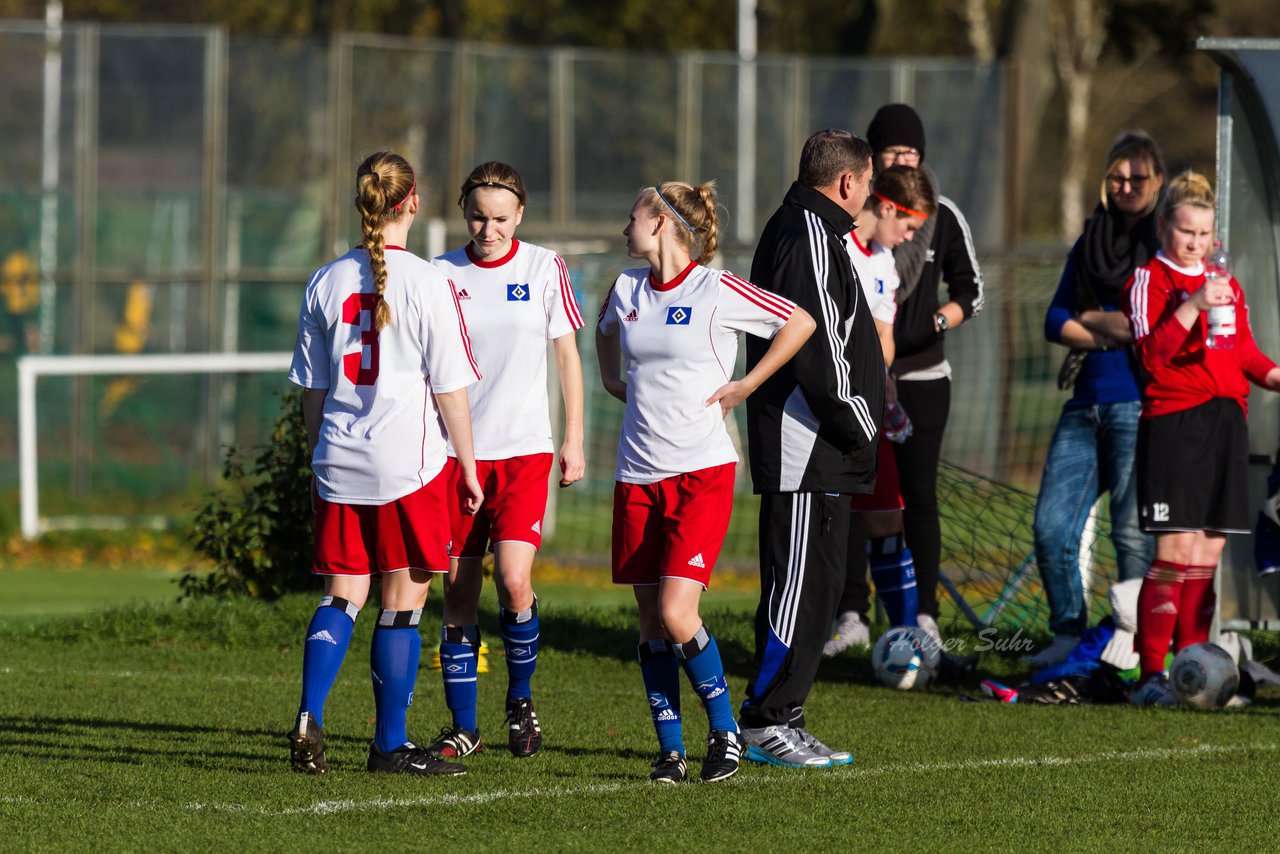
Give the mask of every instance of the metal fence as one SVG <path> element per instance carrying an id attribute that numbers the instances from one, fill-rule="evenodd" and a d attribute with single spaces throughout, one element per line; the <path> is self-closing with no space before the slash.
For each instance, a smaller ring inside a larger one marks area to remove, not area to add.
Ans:
<path id="1" fill-rule="evenodd" d="M 537 50 L 347 34 L 330 43 L 234 37 L 219 29 L 69 25 L 54 34 L 38 23 L 0 23 L 0 268 L 5 324 L 0 327 L 0 400 L 15 401 L 13 359 L 22 352 L 102 353 L 290 350 L 301 288 L 310 270 L 356 241 L 359 230 L 351 203 L 353 166 L 369 151 L 392 146 L 416 164 L 426 212 L 447 223 L 447 246 L 462 242 L 455 190 L 474 163 L 499 158 L 519 167 L 532 195 L 520 236 L 564 251 L 583 304 L 594 305 L 626 261 L 618 235 L 637 188 L 668 178 L 717 179 L 728 216 L 725 266 L 746 272 L 755 235 L 790 183 L 804 138 L 822 126 L 862 130 L 881 103 L 906 100 L 917 106 L 928 126 L 928 161 L 970 220 L 988 272 L 988 310 L 949 344 L 958 384 L 947 455 L 972 469 L 1024 483 L 1034 479 L 1057 405 L 1050 355 L 1037 330 L 1059 261 L 996 255 L 1004 229 L 1004 73 L 1000 67 L 955 61 L 768 58 L 746 65 L 727 53 L 666 55 L 569 49 Z M 39 385 L 42 501 L 62 511 L 160 507 L 198 492 L 216 472 L 227 444 L 251 447 L 266 435 L 284 381 L 262 376 L 47 379 Z M 562 499 L 561 520 L 584 519 L 575 548 L 600 552 L 586 506 L 608 495 L 616 416 L 608 401 L 592 396 L 589 409 L 594 464 L 589 484 Z M 14 406 L 0 407 L 0 489 L 16 486 Z M 419 228 L 409 248 L 427 254 L 427 229 Z M 588 378 L 595 375 L 585 334 Z"/>

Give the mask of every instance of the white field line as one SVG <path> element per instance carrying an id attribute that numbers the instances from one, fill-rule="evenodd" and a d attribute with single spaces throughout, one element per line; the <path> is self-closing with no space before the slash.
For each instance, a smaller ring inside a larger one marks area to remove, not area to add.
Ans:
<path id="1" fill-rule="evenodd" d="M 1220 745 L 1205 744 L 1173 748 L 1146 748 L 1129 751 L 1106 751 L 1074 756 L 1014 757 L 929 763 L 906 763 L 867 768 L 850 767 L 832 770 L 813 770 L 766 776 L 749 775 L 736 777 L 722 785 L 746 788 L 777 785 L 794 785 L 797 781 L 794 774 L 824 778 L 867 779 L 891 775 L 922 774 L 941 772 L 1074 766 L 1087 764 L 1166 761 L 1227 754 L 1272 751 L 1280 750 L 1280 743 Z M 276 809 L 241 804 L 193 803 L 187 805 L 187 809 L 277 816 L 300 815 L 326 815 L 353 812 L 376 812 L 409 808 L 483 804 L 507 800 L 580 798 L 585 795 L 605 795 L 647 788 L 639 779 L 633 782 L 592 784 L 582 786 L 500 790 L 470 794 L 447 794 L 408 798 L 377 798 L 362 800 L 328 800 L 305 806 Z"/>

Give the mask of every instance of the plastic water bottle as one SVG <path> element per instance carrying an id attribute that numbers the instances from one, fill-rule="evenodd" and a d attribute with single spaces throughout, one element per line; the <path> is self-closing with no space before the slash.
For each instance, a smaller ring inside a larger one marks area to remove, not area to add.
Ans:
<path id="1" fill-rule="evenodd" d="M 885 415 L 883 427 L 885 436 L 889 441 L 901 444 L 912 435 L 913 426 L 908 415 L 899 402 L 895 401 L 886 405 Z"/>
<path id="2" fill-rule="evenodd" d="M 1234 302 L 1226 305 L 1211 307 L 1207 313 L 1206 347 L 1215 350 L 1226 350 L 1234 347 L 1236 336 L 1236 309 Z M 1232 268 L 1232 258 L 1219 242 L 1215 242 L 1213 250 L 1205 263 L 1206 283 L 1219 279 L 1230 279 Z"/>

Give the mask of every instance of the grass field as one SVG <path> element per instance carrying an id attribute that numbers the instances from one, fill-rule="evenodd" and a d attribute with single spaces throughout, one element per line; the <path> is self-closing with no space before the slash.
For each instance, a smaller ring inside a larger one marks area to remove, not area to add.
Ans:
<path id="1" fill-rule="evenodd" d="M 845 769 L 806 772 L 748 766 L 727 784 L 656 789 L 645 779 L 655 745 L 634 657 L 635 631 L 628 591 L 597 587 L 586 574 L 542 585 L 544 628 L 536 693 L 547 742 L 539 757 L 516 761 L 500 745 L 470 761 L 468 776 L 444 780 L 392 778 L 362 771 L 373 719 L 366 661 L 372 622 L 364 615 L 326 713 L 332 771 L 317 779 L 289 771 L 285 733 L 297 701 L 302 632 L 317 597 L 303 594 L 270 604 L 250 601 L 173 603 L 173 590 L 156 590 L 144 573 L 117 572 L 109 607 L 56 606 L 79 574 L 46 572 L 46 612 L 0 616 L 0 850 L 355 850 L 359 849 L 564 850 L 1088 849 L 1268 849 L 1280 827 L 1272 799 L 1280 755 L 1280 699 L 1265 695 L 1248 711 L 1212 713 L 1108 707 L 1053 708 L 960 702 L 956 688 L 904 694 L 873 687 L 865 655 L 825 663 L 807 709 L 811 727 L 829 743 L 855 751 L 855 764 Z M 740 699 L 749 662 L 753 596 L 748 583 L 734 581 L 708 595 L 703 613 L 720 638 L 735 699 Z M 425 741 L 446 721 L 438 674 L 423 669 L 410 719 L 410 733 Z M 493 674 L 480 682 L 482 734 L 500 735 L 504 678 L 498 653 Z M 686 693 L 686 738 L 695 774 L 706 720 Z M 38 584 L 10 570 L 0 572 L 0 595 L 39 596 Z M 1013 660 L 986 655 L 982 668 L 1010 675 Z M 497 637 L 490 606 L 486 636 Z M 433 606 L 423 625 L 439 625 Z"/>

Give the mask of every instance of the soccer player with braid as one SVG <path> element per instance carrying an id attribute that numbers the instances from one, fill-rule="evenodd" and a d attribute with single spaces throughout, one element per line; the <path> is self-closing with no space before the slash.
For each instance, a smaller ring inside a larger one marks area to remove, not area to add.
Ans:
<path id="1" fill-rule="evenodd" d="M 542 747 L 542 729 L 533 707 L 531 685 L 539 650 L 540 622 L 531 578 L 535 554 L 540 544 L 554 450 L 547 389 L 548 341 L 554 351 L 564 404 L 565 435 L 560 450 L 560 487 L 568 486 L 583 477 L 583 379 L 575 332 L 584 325 L 564 261 L 554 251 L 515 239 L 528 197 L 519 173 L 506 163 L 488 162 L 475 167 L 463 183 L 459 200 L 471 239 L 466 246 L 434 260 L 455 284 L 477 363 L 485 377 L 469 390 L 475 454 L 486 503 L 477 516 L 453 512 L 451 566 L 446 589 L 440 654 L 444 693 L 453 721 L 428 749 L 442 758 L 462 757 L 483 749 L 477 719 L 477 670 L 480 642 L 477 609 L 483 582 L 482 561 L 487 548 L 494 553 L 494 577 L 499 603 L 499 622 L 508 674 L 506 721 L 509 750 L 517 757 L 530 757 Z"/>
<path id="2" fill-rule="evenodd" d="M 697 610 L 726 535 L 732 509 L 737 454 L 723 419 L 802 346 L 816 328 L 812 317 L 791 302 L 724 271 L 703 266 L 715 255 L 718 228 L 714 183 L 667 182 L 641 191 L 624 232 L 629 256 L 646 262 L 644 267 L 624 271 L 613 284 L 599 316 L 596 339 L 602 381 L 607 391 L 626 404 L 617 456 L 613 514 L 612 571 L 614 583 L 632 585 L 640 616 L 639 664 L 660 749 L 649 779 L 674 785 L 687 779 L 679 673 L 683 669 L 707 714 L 711 730 L 700 777 L 708 783 L 729 778 L 738 770 L 741 748 L 719 649 Z M 763 359 L 740 380 L 732 380 L 740 331 L 772 340 Z"/>
<path id="3" fill-rule="evenodd" d="M 368 597 L 374 573 L 382 580 L 381 607 L 373 633 L 370 656 L 376 713 L 375 734 L 366 765 L 369 771 L 426 775 L 465 773 L 465 766 L 433 757 L 408 739 L 406 717 L 413 695 L 421 645 L 418 624 L 432 574 L 448 571 L 449 505 L 459 503 L 462 512 L 475 514 L 483 499 L 473 456 L 467 386 L 479 379 L 451 283 L 438 269 L 404 249 L 419 205 L 414 172 L 404 158 L 390 151 L 370 155 L 358 168 L 356 206 L 362 220 L 363 244 L 315 272 L 306 287 L 299 318 L 299 330 L 289 379 L 303 388 L 304 417 L 312 456 L 315 527 L 314 572 L 324 579 L 324 595 L 308 627 L 304 649 L 302 698 L 290 740 L 292 769 L 318 775 L 328 768 L 323 728 L 324 706 L 350 644 L 354 623 Z M 446 429 L 461 473 L 454 491 L 446 473 Z"/>
<path id="4" fill-rule="evenodd" d="M 1250 328 L 1244 292 L 1233 276 L 1206 278 L 1204 259 L 1212 248 L 1216 202 L 1208 179 L 1190 170 L 1173 179 L 1158 210 L 1157 227 L 1162 247 L 1153 260 L 1136 269 L 1127 286 L 1126 310 L 1132 325 L 1135 350 L 1143 376 L 1143 396 L 1137 446 L 1139 512 L 1143 529 L 1156 537 L 1155 556 L 1139 590 L 1137 646 L 1142 676 L 1131 697 L 1135 706 L 1172 705 L 1177 701 L 1163 673 L 1171 639 L 1176 650 L 1208 640 L 1216 602 L 1213 579 L 1228 533 L 1246 533 L 1251 522 L 1247 484 L 1248 437 L 1246 422 L 1249 382 L 1280 392 L 1280 369 L 1258 349 Z M 1209 310 L 1234 304 L 1236 330 L 1234 346 L 1214 349 L 1207 340 Z"/>

